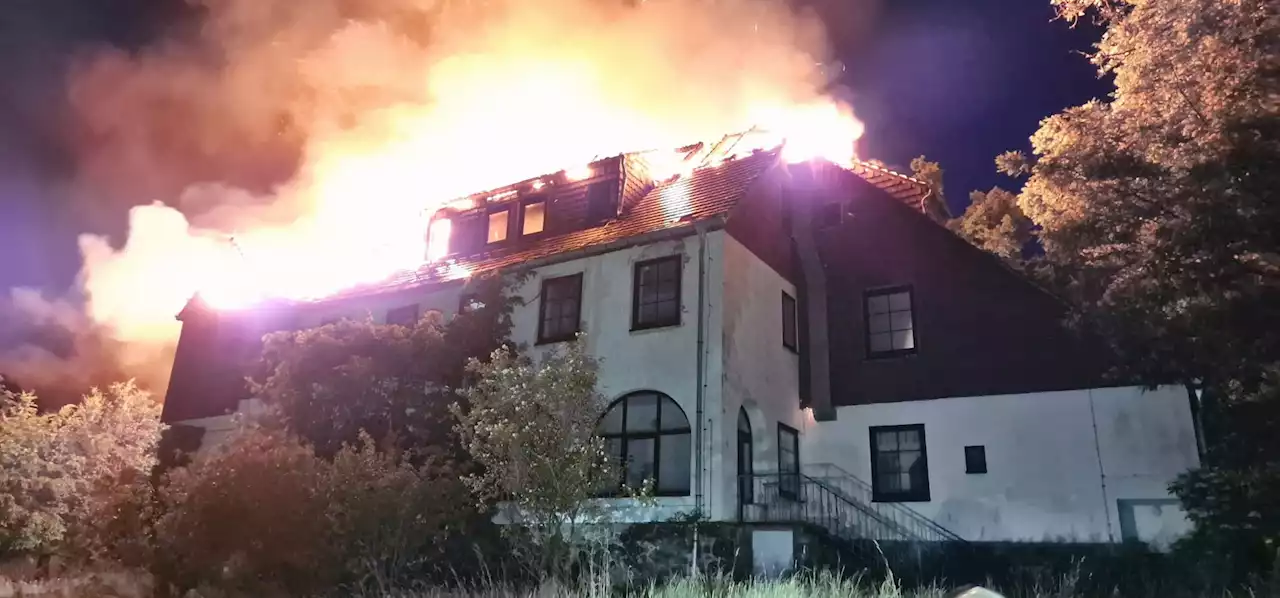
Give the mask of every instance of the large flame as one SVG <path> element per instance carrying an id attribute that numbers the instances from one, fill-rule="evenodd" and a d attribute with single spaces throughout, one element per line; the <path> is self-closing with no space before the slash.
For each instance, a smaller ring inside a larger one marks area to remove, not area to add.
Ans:
<path id="1" fill-rule="evenodd" d="M 177 197 L 143 197 L 138 200 L 162 202 L 132 208 L 129 239 L 118 249 L 96 236 L 81 239 L 86 259 L 82 280 L 90 317 L 125 340 L 176 339 L 174 316 L 196 291 L 218 307 L 235 308 L 268 297 L 315 298 L 419 264 L 442 249 L 425 245 L 431 210 L 460 196 L 551 173 L 583 176 L 582 166 L 599 157 L 655 148 L 674 148 L 744 130 L 766 131 L 736 150 L 783 145 L 787 161 L 819 158 L 849 164 L 863 127 L 845 104 L 826 94 L 825 47 L 820 25 L 777 0 L 512 0 L 493 2 L 406 0 L 204 0 L 209 15 L 198 39 L 177 41 L 136 57 L 109 55 L 83 69 L 73 87 L 73 103 L 98 139 L 111 141 L 91 151 L 83 166 L 91 184 L 160 180 L 206 169 L 174 161 L 254 164 L 246 148 L 275 148 L 277 139 L 296 140 L 302 154 L 295 176 L 264 198 L 206 180 Z M 678 175 L 689 165 L 673 162 L 667 174 Z"/>

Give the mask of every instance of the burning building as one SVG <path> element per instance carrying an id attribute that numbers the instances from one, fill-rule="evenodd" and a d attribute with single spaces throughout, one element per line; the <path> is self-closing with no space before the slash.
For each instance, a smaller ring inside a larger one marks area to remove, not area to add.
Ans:
<path id="1" fill-rule="evenodd" d="M 433 309 L 447 318 L 464 307 L 467 278 L 485 272 L 528 274 L 515 290 L 524 303 L 515 309 L 513 340 L 536 348 L 584 334 L 587 350 L 603 358 L 599 390 L 613 402 L 600 430 L 625 466 L 629 482 L 652 478 L 658 496 L 655 506 L 617 511 L 626 521 L 664 520 L 678 512 L 698 510 L 714 520 L 756 524 L 756 561 L 762 571 L 790 559 L 799 534 L 816 533 L 845 538 L 988 541 L 1062 539 L 1099 543 L 1137 539 L 1164 545 L 1188 526 L 1167 486 L 1174 476 L 1198 464 L 1194 427 L 1185 389 L 1113 386 L 1104 381 L 1105 352 L 1061 328 L 1063 304 L 924 214 L 930 188 L 919 181 L 832 151 L 750 132 L 675 150 L 621 154 L 452 201 L 423 221 L 427 259 L 423 266 L 323 295 L 272 302 L 270 310 L 242 300 L 192 300 L 180 316 L 183 328 L 164 409 L 165 422 L 203 431 L 206 445 L 228 429 L 231 414 L 251 407 L 231 356 L 269 329 L 312 327 L 333 319 L 370 314 L 377 321 L 405 322 Z"/>

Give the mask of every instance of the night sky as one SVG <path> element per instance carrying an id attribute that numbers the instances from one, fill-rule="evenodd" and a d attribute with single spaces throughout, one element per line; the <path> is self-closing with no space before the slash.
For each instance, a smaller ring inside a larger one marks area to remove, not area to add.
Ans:
<path id="1" fill-rule="evenodd" d="M 946 170 L 946 188 L 951 210 L 961 213 L 970 190 L 1017 184 L 994 173 L 993 157 L 1004 150 L 1029 148 L 1027 139 L 1042 118 L 1069 106 L 1080 104 L 1107 91 L 1083 56 L 1098 32 L 1053 21 L 1048 0 L 885 0 L 876 19 L 853 39 L 839 39 L 840 59 L 849 67 L 844 83 L 854 91 L 854 106 L 869 128 L 862 145 L 863 154 L 902 167 L 920 153 L 940 162 Z M 108 44 L 128 48 L 144 43 L 183 15 L 182 3 L 174 0 L 9 0 L 0 6 L 0 189 L 0 289 L 21 285 L 42 287 L 58 294 L 70 284 L 79 264 L 74 238 L 83 215 L 70 212 L 83 209 L 59 201 L 59 190 L 72 168 L 59 147 L 59 114 L 63 108 L 65 68 L 75 52 Z"/>

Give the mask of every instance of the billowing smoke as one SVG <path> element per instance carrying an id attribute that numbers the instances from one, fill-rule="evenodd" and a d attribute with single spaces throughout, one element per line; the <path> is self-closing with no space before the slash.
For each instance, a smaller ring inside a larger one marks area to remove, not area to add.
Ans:
<path id="1" fill-rule="evenodd" d="M 128 239 L 80 237 L 84 266 L 74 298 L 56 300 L 19 292 L 4 310 L 44 336 L 42 347 L 0 356 L 0 370 L 33 387 L 54 379 L 73 384 L 113 375 L 137 375 L 143 383 L 163 392 L 178 327 L 174 317 L 195 290 L 233 305 L 259 293 L 312 296 L 422 260 L 423 210 L 452 197 L 586 163 L 594 157 L 710 139 L 773 119 L 794 106 L 830 101 L 825 77 L 826 43 L 820 21 L 775 0 L 204 0 L 201 25 L 134 54 L 102 50 L 89 55 L 71 72 L 68 87 L 75 125 L 76 191 L 97 210 L 130 208 Z"/>

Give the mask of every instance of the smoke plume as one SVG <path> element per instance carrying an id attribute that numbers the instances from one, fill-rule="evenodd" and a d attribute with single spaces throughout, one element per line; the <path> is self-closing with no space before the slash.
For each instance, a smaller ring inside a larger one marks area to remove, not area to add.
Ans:
<path id="1" fill-rule="evenodd" d="M 422 210 L 453 197 L 585 163 L 597 156 L 682 144 L 748 128 L 795 106 L 829 101 L 822 64 L 829 56 L 820 21 L 776 0 L 203 0 L 200 26 L 138 52 L 98 51 L 86 56 L 69 75 L 68 90 L 74 120 L 75 188 L 97 210 L 130 210 L 127 239 L 80 236 L 84 264 L 75 293 L 59 300 L 19 291 L 0 312 L 0 318 L 20 319 L 45 342 L 0 357 L 0 368 L 25 385 L 88 383 L 107 376 L 138 376 L 143 384 L 163 393 L 179 324 L 173 318 L 194 291 L 224 295 L 229 304 L 258 291 L 309 297 L 422 260 Z"/>

